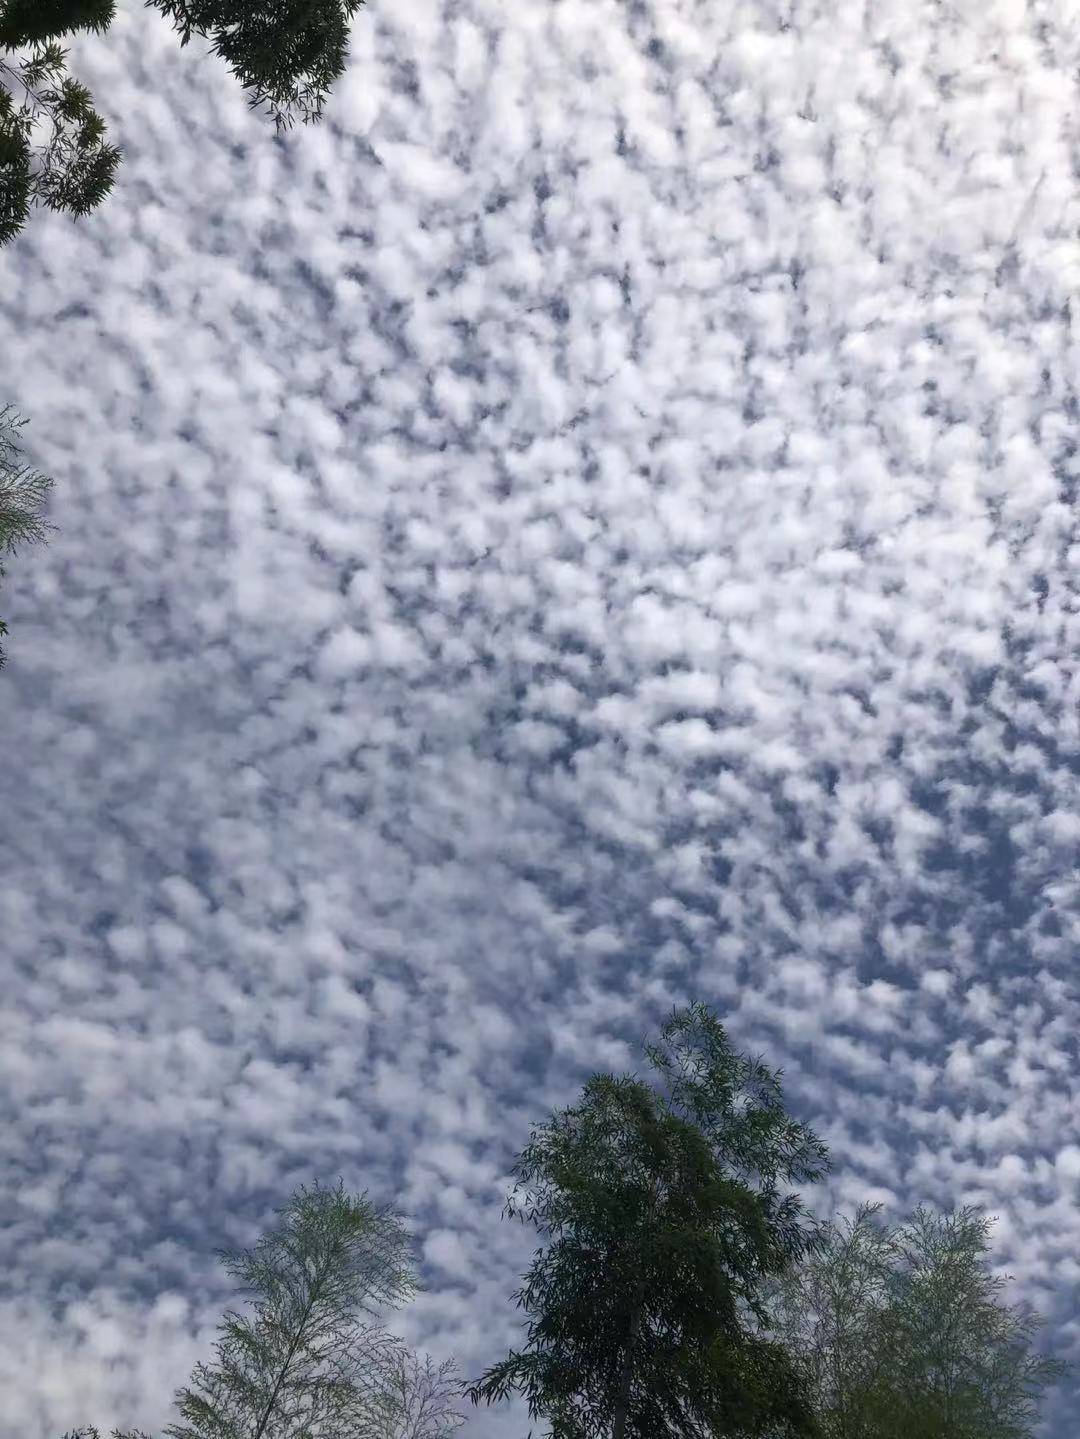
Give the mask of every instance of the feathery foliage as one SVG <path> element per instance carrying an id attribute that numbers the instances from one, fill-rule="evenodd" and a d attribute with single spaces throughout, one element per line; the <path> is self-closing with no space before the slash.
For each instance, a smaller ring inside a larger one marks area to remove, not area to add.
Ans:
<path id="1" fill-rule="evenodd" d="M 52 480 L 36 471 L 23 461 L 18 432 L 27 421 L 17 416 L 12 406 L 0 410 L 0 552 L 15 553 L 20 544 L 44 541 L 51 526 L 44 520 L 42 512 L 52 486 Z"/>
<path id="2" fill-rule="evenodd" d="M 44 542 L 51 526 L 43 517 L 43 511 L 53 481 L 37 471 L 23 461 L 18 432 L 27 421 L 17 416 L 12 407 L 8 406 L 0 411 L 0 554 L 15 554 L 20 544 Z M 0 619 L 0 637 L 7 634 L 7 626 Z M 0 668 L 4 662 L 4 653 L 0 648 Z M 4 578 L 5 570 L 0 565 L 0 579 Z"/>
<path id="3" fill-rule="evenodd" d="M 76 1430 L 68 1431 L 61 1439 L 100 1439 L 100 1433 L 96 1426 L 90 1425 Z M 122 1431 L 114 1428 L 111 1432 L 111 1439 L 150 1439 L 142 1430 Z"/>
<path id="4" fill-rule="evenodd" d="M 342 1189 L 330 1190 L 301 1188 L 279 1212 L 282 1221 L 250 1251 L 222 1254 L 226 1269 L 255 1301 L 254 1314 L 225 1313 L 215 1364 L 197 1364 L 190 1385 L 176 1395 L 182 1421 L 164 1430 L 169 1439 L 360 1439 L 373 1433 L 385 1368 L 401 1342 L 378 1323 L 362 1323 L 360 1316 L 402 1301 L 418 1288 L 408 1256 L 408 1237 L 400 1218 L 387 1209 L 376 1209 L 363 1195 L 354 1199 Z"/>
<path id="5" fill-rule="evenodd" d="M 892 1238 L 877 1222 L 881 1204 L 864 1204 L 858 1208 L 853 1219 L 824 1225 L 814 1251 L 768 1284 L 767 1294 L 773 1329 L 801 1368 L 814 1400 L 824 1439 L 866 1439 L 872 1395 L 878 1393 L 883 1355 L 866 1340 L 887 1304 L 890 1281 L 899 1254 Z"/>
<path id="6" fill-rule="evenodd" d="M 894 1235 L 901 1262 L 890 1286 L 889 1300 L 877 1327 L 876 1341 L 884 1355 L 879 1425 L 885 1439 L 918 1432 L 947 1439 L 1028 1439 L 1037 1423 L 1041 1389 L 1065 1373 L 1063 1362 L 1031 1353 L 1031 1343 L 1041 1321 L 1029 1305 L 1005 1305 L 1000 1297 L 1007 1280 L 991 1273 L 986 1257 L 991 1220 L 970 1206 L 940 1216 L 921 1206 Z"/>
<path id="7" fill-rule="evenodd" d="M 864 1205 L 846 1225 L 827 1225 L 821 1246 L 775 1285 L 772 1301 L 778 1330 L 802 1369 L 814 1395 L 823 1436 L 836 1439 L 1029 1439 L 1037 1422 L 1042 1390 L 1066 1372 L 1062 1362 L 1031 1353 L 1031 1345 L 1040 1320 L 1026 1305 L 1008 1306 L 1000 1300 L 1005 1281 L 991 1274 L 986 1259 L 989 1220 L 970 1207 L 941 1216 L 919 1207 L 907 1223 L 888 1230 L 877 1221 L 881 1205 Z"/>
<path id="8" fill-rule="evenodd" d="M 466 1391 L 475 1404 L 523 1393 L 532 1418 L 547 1417 L 553 1438 L 698 1439 L 723 1435 L 812 1435 L 816 1430 L 796 1373 L 780 1346 L 763 1336 L 758 1291 L 763 1280 L 801 1256 L 815 1239 L 798 1195 L 782 1192 L 780 1182 L 817 1180 L 829 1166 L 824 1145 L 784 1111 L 779 1077 L 758 1061 L 734 1054 L 720 1023 L 702 1004 L 672 1014 L 659 1043 L 644 1051 L 667 1085 L 668 1098 L 631 1076 L 595 1075 L 585 1085 L 582 1101 L 538 1128 L 515 1166 L 517 1183 L 504 1211 L 550 1236 L 514 1297 L 529 1316 L 526 1346 L 494 1366 Z"/>
<path id="9" fill-rule="evenodd" d="M 381 1439 L 450 1439 L 466 1418 L 457 1407 L 464 1385 L 454 1377 L 456 1362 L 450 1358 L 437 1366 L 429 1354 L 422 1361 L 415 1353 L 403 1347 L 391 1354 L 381 1370 L 379 1390 L 374 1399 L 371 1411 L 375 1434 Z"/>

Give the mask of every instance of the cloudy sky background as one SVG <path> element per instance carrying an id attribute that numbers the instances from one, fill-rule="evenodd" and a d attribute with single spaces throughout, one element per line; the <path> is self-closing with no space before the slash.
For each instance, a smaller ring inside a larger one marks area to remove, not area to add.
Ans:
<path id="1" fill-rule="evenodd" d="M 13 561 L 0 610 L 12 627 L 0 706 L 3 936 L 0 1437 L 42 1439 L 78 1422 L 161 1425 L 228 1298 L 212 1249 L 251 1241 L 300 1180 L 338 1177 L 411 1215 L 426 1291 L 394 1322 L 412 1341 L 476 1374 L 518 1338 L 515 1289 L 535 1238 L 500 1218 L 510 1167 L 529 1130 L 598 1068 L 626 1069 L 675 1003 L 712 1003 L 737 1043 L 784 1067 L 791 1106 L 831 1144 L 836 1170 L 813 1207 L 979 1203 L 997 1216 L 994 1258 L 1050 1320 L 1045 1344 L 1080 1359 L 1080 1117 L 1077 1081 L 1080 721 L 1076 424 L 1080 21 L 1065 0 L 848 2 L 381 0 L 357 16 L 351 64 L 322 126 L 275 140 L 219 63 L 129 0 L 106 39 L 73 50 L 127 157 L 114 196 L 86 223 L 41 215 L 0 259 L 0 396 L 28 414 L 31 457 L 56 478 L 51 546 Z M 521 1410 L 474 1412 L 468 1433 L 510 1439 Z M 1046 1433 L 1064 1437 L 1076 1390 L 1064 1389 Z"/>

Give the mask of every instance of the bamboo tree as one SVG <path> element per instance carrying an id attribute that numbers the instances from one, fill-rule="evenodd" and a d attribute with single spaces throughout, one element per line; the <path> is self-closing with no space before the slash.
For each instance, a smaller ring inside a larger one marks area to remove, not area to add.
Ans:
<path id="1" fill-rule="evenodd" d="M 121 152 L 105 140 L 105 121 L 95 109 L 89 91 L 67 73 L 67 53 L 58 38 L 82 31 L 103 32 L 111 22 L 115 8 L 113 0 L 0 0 L 0 246 L 19 233 L 34 203 L 81 218 L 103 200 L 112 187 Z"/>
<path id="2" fill-rule="evenodd" d="M 717 1435 L 812 1435 L 816 1430 L 798 1378 L 781 1347 L 766 1337 L 759 1291 L 765 1277 L 786 1267 L 814 1242 L 814 1228 L 798 1198 L 781 1185 L 820 1178 L 829 1164 L 823 1144 L 785 1113 L 778 1076 L 758 1061 L 734 1054 L 721 1025 L 702 1004 L 672 1014 L 659 1042 L 644 1049 L 668 1090 L 666 1097 L 635 1077 L 595 1074 L 585 1085 L 582 1101 L 537 1128 L 515 1167 L 517 1182 L 504 1211 L 550 1236 L 513 1298 L 529 1317 L 526 1344 L 490 1369 L 466 1391 L 475 1404 L 522 1392 L 533 1418 L 546 1417 L 554 1439 L 667 1439 L 705 1439 Z"/>
<path id="3" fill-rule="evenodd" d="M 252 108 L 265 108 L 280 130 L 291 125 L 298 119 L 306 123 L 320 120 L 329 91 L 346 67 L 350 22 L 365 0 L 233 0 L 146 0 L 174 23 L 183 47 L 195 35 L 210 41 L 213 51 L 222 57 L 247 91 Z"/>
<path id="4" fill-rule="evenodd" d="M 107 33 L 115 14 L 115 0 L 0 0 L 0 246 L 20 233 L 35 204 L 79 218 L 97 207 L 113 188 L 122 152 L 108 141 L 105 121 L 96 109 L 90 91 L 69 73 L 63 40 L 80 32 Z M 172 22 L 182 46 L 199 37 L 223 59 L 249 96 L 250 104 L 267 112 L 279 129 L 320 120 L 331 88 L 345 70 L 350 23 L 364 0 L 146 0 Z"/>

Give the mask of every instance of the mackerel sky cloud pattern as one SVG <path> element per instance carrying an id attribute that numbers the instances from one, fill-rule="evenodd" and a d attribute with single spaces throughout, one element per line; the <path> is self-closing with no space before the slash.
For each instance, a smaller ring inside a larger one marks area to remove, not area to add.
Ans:
<path id="1" fill-rule="evenodd" d="M 0 1091 L 4 1203 L 0 1439 L 53 1434 L 78 1422 L 160 1425 L 227 1299 L 213 1248 L 250 1242 L 297 1182 L 337 1176 L 410 1214 L 426 1289 L 394 1327 L 475 1375 L 519 1335 L 511 1301 L 534 1237 L 499 1218 L 513 1157 L 553 1105 L 570 1103 L 592 1069 L 630 1067 L 674 1003 L 712 1003 L 737 1043 L 784 1067 L 791 1105 L 830 1142 L 836 1169 L 814 1208 L 978 1203 L 997 1216 L 995 1258 L 1050 1320 L 1043 1342 L 1080 1359 L 1080 1115 L 1077 1089 L 1080 741 L 1077 333 L 1080 25 L 1064 0 L 692 3 L 688 0 L 412 0 L 359 12 L 351 63 L 320 127 L 275 138 L 218 63 L 130 4 L 105 39 L 72 47 L 126 157 L 115 195 L 88 222 L 40 215 L 0 262 L 3 395 L 29 415 L 33 461 L 57 479 L 50 548 L 12 562 L 3 601 L 12 632 L 3 684 Z M 510 1405 L 470 1415 L 470 1433 L 503 1439 L 525 1416 Z M 1044 1432 L 1064 1439 L 1075 1392 L 1065 1387 Z"/>

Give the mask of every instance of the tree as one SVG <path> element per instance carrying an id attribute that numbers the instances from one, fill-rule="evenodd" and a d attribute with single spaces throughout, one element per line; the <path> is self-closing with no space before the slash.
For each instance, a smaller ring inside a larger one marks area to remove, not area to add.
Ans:
<path id="1" fill-rule="evenodd" d="M 227 1311 L 222 1323 L 216 1365 L 197 1364 L 190 1386 L 179 1391 L 176 1401 L 183 1421 L 164 1430 L 169 1439 L 356 1439 L 373 1433 L 384 1387 L 383 1373 L 401 1342 L 379 1323 L 361 1323 L 360 1314 L 374 1314 L 373 1306 L 398 1303 L 418 1288 L 407 1253 L 408 1238 L 401 1220 L 388 1209 L 376 1209 L 363 1195 L 352 1199 L 341 1186 L 328 1191 L 317 1186 L 300 1189 L 280 1212 L 282 1222 L 250 1251 L 222 1254 L 226 1269 L 256 1301 L 253 1317 Z"/>
<path id="2" fill-rule="evenodd" d="M 1027 1439 L 1038 1420 L 1042 1389 L 1066 1373 L 1062 1362 L 1030 1352 L 1041 1319 L 1028 1305 L 1007 1305 L 1000 1299 L 1007 1280 L 991 1273 L 986 1259 L 991 1221 L 972 1207 L 939 1215 L 921 1206 L 895 1236 L 901 1262 L 891 1282 L 889 1301 L 876 1328 L 875 1339 L 885 1357 L 880 1385 L 882 1405 L 890 1424 L 889 1437 L 919 1432 L 937 1439 Z"/>
<path id="3" fill-rule="evenodd" d="M 91 1425 L 75 1430 L 69 1431 L 61 1439 L 100 1439 L 100 1432 L 95 1426 Z M 111 1439 L 150 1439 L 143 1431 L 139 1430 L 122 1432 L 115 1428 L 111 1434 Z"/>
<path id="4" fill-rule="evenodd" d="M 44 542 L 51 527 L 43 517 L 43 510 L 53 481 L 23 462 L 18 432 L 25 423 L 9 406 L 0 411 L 0 555 L 16 553 L 19 546 L 25 543 Z M 0 619 L 0 637 L 8 632 L 6 625 Z M 0 668 L 4 662 L 3 652 L 0 648 Z M 0 565 L 0 579 L 4 576 L 4 569 Z"/>
<path id="5" fill-rule="evenodd" d="M 97 205 L 111 189 L 121 153 L 105 139 L 105 122 L 94 108 L 89 91 L 66 73 L 66 53 L 58 42 L 59 35 L 81 31 L 104 32 L 114 15 L 114 0 L 0 0 L 0 245 L 9 241 L 21 230 L 34 203 L 81 218 Z M 29 50 L 17 59 L 14 51 Z"/>
<path id="6" fill-rule="evenodd" d="M 465 1417 L 455 1406 L 464 1386 L 454 1377 L 455 1361 L 450 1358 L 437 1366 L 429 1354 L 421 1361 L 414 1352 L 402 1348 L 392 1353 L 381 1370 L 379 1390 L 373 1409 L 375 1433 L 382 1439 L 451 1439 L 458 1427 L 465 1422 Z"/>
<path id="7" fill-rule="evenodd" d="M 350 22 L 365 0 L 223 0 L 146 0 L 172 21 L 185 46 L 194 34 L 211 40 L 213 50 L 222 57 L 250 95 L 252 108 L 265 107 L 279 128 L 289 127 L 297 118 L 308 123 L 320 120 L 331 87 L 346 68 Z"/>
<path id="8" fill-rule="evenodd" d="M 14 553 L 20 544 L 44 541 L 50 527 L 43 517 L 43 509 L 53 482 L 23 462 L 18 432 L 26 422 L 15 414 L 10 405 L 0 411 L 0 552 Z"/>
<path id="9" fill-rule="evenodd" d="M 766 1276 L 782 1271 L 815 1243 L 815 1229 L 796 1194 L 781 1192 L 781 1182 L 818 1180 L 829 1167 L 825 1146 L 784 1112 L 779 1074 L 732 1050 L 722 1026 L 703 1004 L 672 1012 L 659 1044 L 643 1047 L 668 1089 L 667 1098 L 634 1076 L 592 1075 L 580 1102 L 536 1129 L 515 1167 L 516 1184 L 504 1211 L 551 1237 L 547 1249 L 538 1249 L 516 1301 L 528 1313 L 527 1342 L 466 1389 L 474 1404 L 523 1393 L 532 1417 L 546 1416 L 554 1439 L 609 1435 L 614 1439 L 700 1439 L 720 1435 L 811 1435 L 817 1431 L 798 1376 L 781 1346 L 767 1337 L 759 1290 Z"/>
<path id="10" fill-rule="evenodd" d="M 19 234 L 34 204 L 80 217 L 96 207 L 111 190 L 122 153 L 107 141 L 105 124 L 85 86 L 67 74 L 67 55 L 60 38 L 82 32 L 105 33 L 115 16 L 115 0 L 0 0 L 0 246 Z M 249 93 L 251 106 L 267 110 L 279 128 L 320 119 L 330 88 L 345 69 L 350 22 L 364 0 L 146 0 L 172 22 L 184 46 L 195 36 L 208 40 Z"/>
<path id="11" fill-rule="evenodd" d="M 829 1224 L 822 1245 L 776 1286 L 774 1297 L 778 1328 L 799 1360 L 814 1394 L 823 1434 L 829 1439 L 1028 1439 L 1037 1420 L 1042 1388 L 1065 1373 L 1062 1363 L 1030 1352 L 1039 1317 L 1026 1306 L 1007 1306 L 999 1299 L 1005 1281 L 990 1274 L 985 1257 L 990 1222 L 971 1207 L 940 1216 L 920 1207 L 908 1222 L 889 1231 L 877 1223 L 878 1206 L 862 1206 L 844 1228 Z"/>
<path id="12" fill-rule="evenodd" d="M 774 1329 L 798 1363 L 811 1390 L 824 1439 L 869 1439 L 874 1432 L 870 1411 L 879 1386 L 883 1353 L 868 1341 L 888 1302 L 890 1283 L 899 1253 L 893 1238 L 878 1222 L 881 1204 L 864 1204 L 857 1209 L 854 1219 L 824 1224 L 815 1250 L 769 1284 L 767 1304 Z"/>

